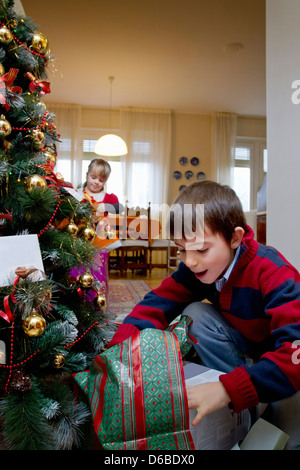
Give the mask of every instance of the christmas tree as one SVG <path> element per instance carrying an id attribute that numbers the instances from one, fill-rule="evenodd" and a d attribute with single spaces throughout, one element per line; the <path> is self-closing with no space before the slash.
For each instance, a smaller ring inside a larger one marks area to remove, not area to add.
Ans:
<path id="1" fill-rule="evenodd" d="M 70 449 L 81 446 L 82 429 L 89 421 L 89 409 L 84 403 L 75 401 L 72 374 L 87 369 L 92 359 L 104 349 L 114 330 L 106 310 L 106 287 L 89 270 L 99 253 L 93 242 L 95 235 L 95 223 L 94 214 L 89 204 L 80 202 L 70 194 L 69 184 L 64 182 L 62 176 L 54 173 L 57 156 L 57 143 L 60 138 L 55 126 L 55 116 L 49 112 L 42 99 L 50 90 L 50 84 L 47 80 L 47 66 L 52 59 L 47 39 L 37 28 L 31 19 L 16 14 L 13 0 L 0 0 L 0 244 L 12 237 L 22 246 L 22 240 L 30 235 L 37 237 L 44 270 L 39 269 L 35 266 L 18 266 L 10 280 L 0 287 L 0 432 L 2 441 L 8 449 Z"/>

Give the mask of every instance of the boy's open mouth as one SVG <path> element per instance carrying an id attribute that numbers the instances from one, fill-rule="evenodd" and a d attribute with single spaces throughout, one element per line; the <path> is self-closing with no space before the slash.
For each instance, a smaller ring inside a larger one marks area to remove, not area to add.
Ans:
<path id="1" fill-rule="evenodd" d="M 207 273 L 207 269 L 201 272 L 195 273 L 196 278 L 200 279 Z"/>

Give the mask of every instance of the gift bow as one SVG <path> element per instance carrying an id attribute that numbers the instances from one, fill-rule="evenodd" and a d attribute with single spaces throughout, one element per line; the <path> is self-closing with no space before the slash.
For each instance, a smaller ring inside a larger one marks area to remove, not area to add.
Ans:
<path id="1" fill-rule="evenodd" d="M 18 93 L 22 93 L 22 88 L 18 86 L 12 87 L 10 86 L 12 85 L 17 74 L 19 70 L 14 68 L 11 68 L 8 73 L 0 77 L 0 101 L 4 106 L 7 111 L 11 108 L 9 106 L 3 93 L 6 87 L 12 92 Z"/>
<path id="2" fill-rule="evenodd" d="M 31 81 L 29 88 L 31 92 L 37 91 L 42 95 L 50 93 L 50 82 L 46 81 L 40 81 L 33 76 L 29 71 L 26 75 Z"/>

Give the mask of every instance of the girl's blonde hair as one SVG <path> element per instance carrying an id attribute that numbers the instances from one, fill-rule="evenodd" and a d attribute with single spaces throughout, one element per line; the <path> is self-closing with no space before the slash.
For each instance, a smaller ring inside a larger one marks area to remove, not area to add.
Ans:
<path id="1" fill-rule="evenodd" d="M 93 171 L 99 174 L 106 182 L 109 177 L 111 172 L 111 167 L 109 163 L 103 159 L 99 158 L 94 158 L 90 163 L 88 167 L 87 173 L 89 173 Z M 84 186 L 85 187 L 86 186 L 86 182 L 85 181 Z"/>

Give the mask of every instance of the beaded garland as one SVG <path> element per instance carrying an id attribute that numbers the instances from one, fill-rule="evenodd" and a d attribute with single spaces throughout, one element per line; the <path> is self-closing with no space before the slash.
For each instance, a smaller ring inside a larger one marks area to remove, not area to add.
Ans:
<path id="1" fill-rule="evenodd" d="M 10 32 L 12 36 L 16 42 L 27 50 L 31 53 L 33 54 L 41 57 L 47 61 L 47 57 L 44 55 L 34 51 L 26 46 L 10 31 Z M 6 27 L 8 26 L 1 22 L 0 21 L 0 25 L 4 27 Z M 20 21 L 23 22 L 25 21 L 21 19 Z"/>

